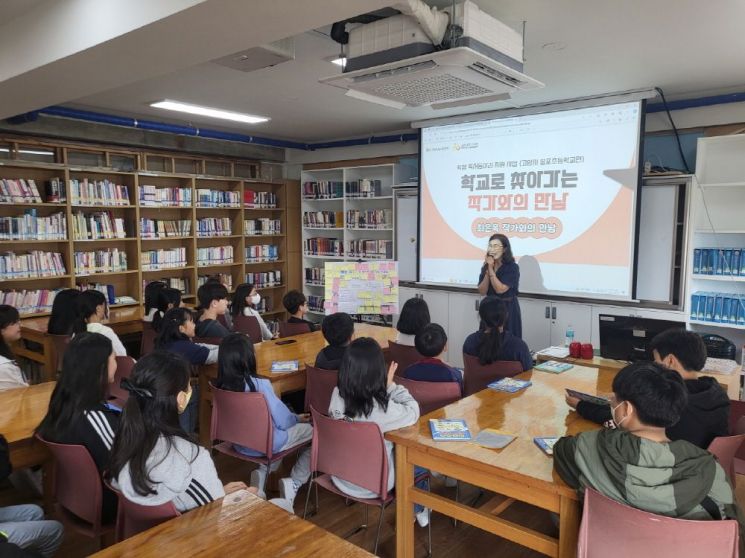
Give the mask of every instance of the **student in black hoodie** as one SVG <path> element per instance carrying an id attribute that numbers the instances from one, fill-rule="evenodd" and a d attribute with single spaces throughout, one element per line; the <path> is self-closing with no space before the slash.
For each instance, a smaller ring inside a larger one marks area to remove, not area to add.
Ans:
<path id="1" fill-rule="evenodd" d="M 351 342 L 354 331 L 354 322 L 349 314 L 342 312 L 337 312 L 324 318 L 321 328 L 325 339 L 329 344 L 317 354 L 315 365 L 316 367 L 328 370 L 338 370 L 342 359 L 348 347 Z"/>
<path id="2" fill-rule="evenodd" d="M 649 348 L 655 361 L 678 373 L 683 379 L 688 392 L 688 402 L 676 424 L 666 429 L 666 435 L 671 440 L 685 440 L 705 450 L 716 436 L 728 436 L 729 398 L 726 392 L 713 377 L 707 376 L 698 377 L 696 373 L 704 367 L 706 359 L 706 348 L 699 334 L 681 329 L 671 329 L 658 334 L 651 342 Z M 606 405 L 598 405 L 577 399 L 566 395 L 567 404 L 576 409 L 581 416 L 596 423 L 603 423 L 611 420 L 611 408 Z"/>

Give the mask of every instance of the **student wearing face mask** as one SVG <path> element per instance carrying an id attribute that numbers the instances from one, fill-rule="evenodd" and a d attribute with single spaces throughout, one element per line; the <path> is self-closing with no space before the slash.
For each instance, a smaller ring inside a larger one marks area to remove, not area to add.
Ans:
<path id="1" fill-rule="evenodd" d="M 509 240 L 504 234 L 493 234 L 489 239 L 487 251 L 478 281 L 478 291 L 481 295 L 498 297 L 507 304 L 508 318 L 505 326 L 505 330 L 520 338 L 522 337 L 522 328 L 520 308 L 517 298 L 519 290 L 520 269 L 513 256 Z"/>
<path id="2" fill-rule="evenodd" d="M 274 337 L 262 317 L 256 308 L 261 300 L 261 296 L 256 290 L 255 285 L 248 283 L 244 283 L 237 286 L 230 307 L 230 314 L 234 317 L 241 315 L 256 318 L 260 327 L 262 336 L 262 340 L 270 340 Z"/>
<path id="3" fill-rule="evenodd" d="M 724 471 L 712 454 L 684 440 L 670 441 L 665 430 L 677 423 L 686 405 L 688 393 L 680 375 L 653 362 L 638 362 L 621 369 L 612 382 L 611 415 L 618 428 L 596 430 L 562 438 L 554 445 L 554 469 L 567 484 L 581 493 L 589 487 L 623 504 L 646 511 L 676 518 L 699 520 L 735 519 L 739 521 L 741 537 L 745 531 L 732 489 Z"/>

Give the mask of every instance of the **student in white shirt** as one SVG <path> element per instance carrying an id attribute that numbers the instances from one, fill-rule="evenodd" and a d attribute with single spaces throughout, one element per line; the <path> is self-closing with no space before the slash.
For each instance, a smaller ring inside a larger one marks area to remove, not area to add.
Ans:
<path id="1" fill-rule="evenodd" d="M 144 315 L 142 320 L 146 322 L 152 322 L 154 316 L 158 311 L 157 307 L 158 295 L 159 292 L 167 286 L 163 281 L 152 281 L 145 286 L 144 293 Z"/>
<path id="2" fill-rule="evenodd" d="M 92 289 L 82 292 L 76 301 L 76 307 L 77 311 L 75 321 L 73 325 L 73 334 L 81 333 L 85 331 L 101 334 L 110 339 L 116 356 L 127 356 L 126 349 L 117 335 L 111 328 L 101 323 L 109 317 L 108 304 L 105 295 L 99 291 Z"/>
<path id="3" fill-rule="evenodd" d="M 430 323 L 430 315 L 427 303 L 424 299 L 416 298 L 411 298 L 406 301 L 401 310 L 396 327 L 398 333 L 395 342 L 402 345 L 415 346 L 415 337 L 424 327 Z"/>
<path id="4" fill-rule="evenodd" d="M 17 309 L 9 305 L 0 305 L 0 391 L 10 389 L 21 387 L 25 387 L 28 385 L 21 370 L 17 365 L 10 344 L 21 339 L 20 321 L 20 317 Z"/>
<path id="5" fill-rule="evenodd" d="M 256 318 L 260 327 L 262 336 L 262 340 L 271 340 L 274 336 L 255 307 L 261 302 L 261 297 L 256 290 L 255 285 L 248 283 L 244 283 L 237 286 L 230 307 L 230 313 L 233 317 L 242 315 Z"/>

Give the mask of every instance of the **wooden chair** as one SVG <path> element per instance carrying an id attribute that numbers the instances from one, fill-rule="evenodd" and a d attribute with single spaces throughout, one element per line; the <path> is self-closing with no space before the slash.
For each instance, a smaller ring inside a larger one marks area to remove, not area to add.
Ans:
<path id="1" fill-rule="evenodd" d="M 398 365 L 396 372 L 397 377 L 403 374 L 407 367 L 424 358 L 416 349 L 415 347 L 400 344 L 393 341 L 388 342 L 389 355 L 390 361 L 395 361 Z"/>
<path id="2" fill-rule="evenodd" d="M 142 321 L 142 333 L 140 349 L 140 357 L 147 355 L 154 350 L 155 341 L 157 337 L 157 333 L 153 327 L 151 322 Z"/>
<path id="3" fill-rule="evenodd" d="M 261 328 L 258 319 L 254 316 L 250 316 L 238 315 L 233 318 L 234 331 L 248 335 L 252 342 L 255 344 L 262 342 L 262 337 Z"/>
<path id="4" fill-rule="evenodd" d="M 456 382 L 430 382 L 413 380 L 402 377 L 397 377 L 396 383 L 405 387 L 419 404 L 420 408 L 420 413 L 422 416 L 461 399 L 461 390 L 460 385 Z"/>
<path id="5" fill-rule="evenodd" d="M 309 324 L 301 323 L 280 322 L 279 327 L 279 337 L 281 338 L 293 336 L 311 332 Z"/>
<path id="6" fill-rule="evenodd" d="M 464 354 L 464 396 L 469 396 L 486 388 L 488 384 L 501 378 L 512 377 L 523 372 L 522 365 L 520 361 L 496 361 L 487 365 L 481 365 L 477 357 L 470 355 Z"/>
<path id="7" fill-rule="evenodd" d="M 120 386 L 122 378 L 130 378 L 134 366 L 136 362 L 132 357 L 126 356 L 116 356 L 117 368 L 114 381 L 109 386 L 109 399 L 113 399 L 112 403 L 122 408 L 128 399 L 129 395 L 129 392 Z"/>
<path id="8" fill-rule="evenodd" d="M 106 483 L 109 488 L 118 496 L 118 507 L 115 534 L 117 543 L 181 515 L 172 502 L 154 506 L 146 506 L 135 503 L 129 500 L 118 490 Z"/>

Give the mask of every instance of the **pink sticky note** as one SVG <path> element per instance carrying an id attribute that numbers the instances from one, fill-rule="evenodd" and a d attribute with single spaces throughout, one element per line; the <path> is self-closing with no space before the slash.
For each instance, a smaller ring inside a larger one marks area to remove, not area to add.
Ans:
<path id="1" fill-rule="evenodd" d="M 396 277 L 392 278 L 391 277 L 391 282 L 392 286 L 398 286 L 398 278 Z"/>
<path id="2" fill-rule="evenodd" d="M 334 278 L 332 282 L 333 289 L 336 290 L 337 290 L 340 284 L 340 278 Z"/>
<path id="3" fill-rule="evenodd" d="M 373 272 L 368 272 L 368 273 L 367 277 L 369 281 L 375 280 L 375 273 Z"/>
<path id="4" fill-rule="evenodd" d="M 389 288 L 384 288 L 383 290 L 383 294 L 386 295 L 391 294 L 391 289 Z"/>

